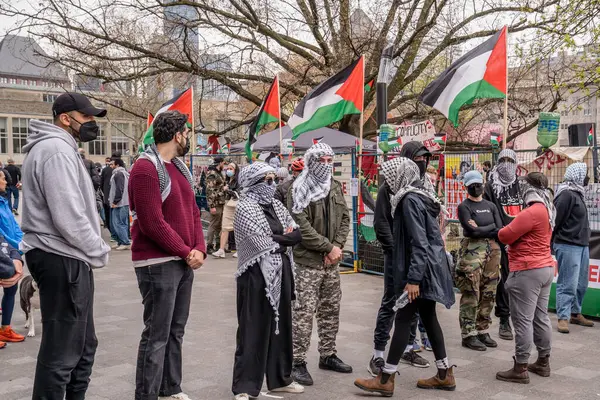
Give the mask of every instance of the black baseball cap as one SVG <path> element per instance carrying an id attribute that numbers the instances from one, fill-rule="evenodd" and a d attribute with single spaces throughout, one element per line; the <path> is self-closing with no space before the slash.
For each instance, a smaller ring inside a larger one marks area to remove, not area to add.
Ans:
<path id="1" fill-rule="evenodd" d="M 66 92 L 60 95 L 55 101 L 52 108 L 53 116 L 55 117 L 61 114 L 73 111 L 77 111 L 89 116 L 102 117 L 106 116 L 108 110 L 94 107 L 88 98 L 82 94 Z"/>

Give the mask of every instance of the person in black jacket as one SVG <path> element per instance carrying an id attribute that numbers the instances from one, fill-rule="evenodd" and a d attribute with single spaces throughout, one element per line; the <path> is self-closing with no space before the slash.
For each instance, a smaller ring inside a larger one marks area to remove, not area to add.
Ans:
<path id="1" fill-rule="evenodd" d="M 94 164 L 93 161 L 89 160 L 85 158 L 85 149 L 81 148 L 79 148 L 79 153 L 87 170 L 89 174 L 93 184 L 94 190 L 95 191 L 99 189 L 101 185 L 101 181 Z"/>
<path id="2" fill-rule="evenodd" d="M 377 317 L 376 326 L 374 333 L 374 345 L 373 354 L 368 365 L 368 370 L 373 376 L 377 376 L 385 363 L 384 354 L 387 343 L 389 339 L 395 313 L 393 309 L 396 299 L 394 288 L 393 268 L 391 262 L 392 258 L 393 240 L 392 230 L 393 226 L 393 219 L 390 200 L 391 193 L 389 185 L 384 182 L 379 188 L 374 213 L 374 227 L 377 238 L 382 247 L 384 255 L 384 291 Z M 403 146 L 399 156 L 413 160 L 419 167 L 420 177 L 424 184 L 429 183 L 433 194 L 434 190 L 430 180 L 425 175 L 426 167 L 431 154 L 420 141 L 409 142 Z M 411 327 L 411 332 L 408 345 L 401 361 L 416 367 L 424 368 L 429 367 L 429 362 L 415 352 L 413 348 L 416 337 L 416 332 L 419 319 L 417 313 Z"/>
<path id="3" fill-rule="evenodd" d="M 458 207 L 458 217 L 464 231 L 459 254 L 459 261 L 456 270 L 456 285 L 462 294 L 460 302 L 459 322 L 461 327 L 462 346 L 479 351 L 485 351 L 489 347 L 497 347 L 497 343 L 490 337 L 488 330 L 491 323 L 491 314 L 494 304 L 499 275 L 500 253 L 500 247 L 497 241 L 498 230 L 503 227 L 497 207 L 492 203 L 482 198 L 483 192 L 483 178 L 480 172 L 472 170 L 466 173 L 463 179 L 464 184 L 467 188 L 468 196 Z"/>
<path id="4" fill-rule="evenodd" d="M 15 165 L 15 161 L 12 159 L 8 159 L 8 165 L 5 169 L 9 174 L 10 176 L 8 180 L 10 182 L 7 187 L 7 191 L 9 203 L 12 211 L 15 215 L 18 215 L 19 197 L 19 186 L 21 179 L 21 172 L 19 167 Z"/>
<path id="5" fill-rule="evenodd" d="M 495 204 L 498 209 L 504 227 L 508 225 L 516 216 L 521 210 L 523 206 L 523 202 L 516 173 L 517 167 L 517 155 L 512 149 L 504 149 L 499 154 L 498 159 L 498 163 L 493 169 L 485 186 L 484 194 L 483 198 Z M 504 246 L 501 246 L 501 264 L 500 279 L 497 286 L 495 314 L 500 320 L 499 329 L 499 338 L 506 340 L 513 340 L 513 333 L 510 324 L 510 319 L 509 298 L 504 286 L 509 274 L 509 264 L 507 252 Z"/>
<path id="6" fill-rule="evenodd" d="M 116 242 L 116 236 L 113 231 L 110 219 L 111 209 L 111 205 L 109 200 L 110 190 L 110 183 L 112 175 L 114 171 L 110 166 L 111 160 L 119 157 L 115 157 L 111 158 L 107 157 L 106 160 L 109 165 L 104 167 L 101 172 L 101 186 L 103 201 L 103 205 L 105 217 L 105 222 L 104 227 L 111 232 L 111 241 Z"/>
<path id="7" fill-rule="evenodd" d="M 553 248 L 557 257 L 559 274 L 557 279 L 556 294 L 556 307 L 558 318 L 558 332 L 563 333 L 569 333 L 569 323 L 589 327 L 594 326 L 593 322 L 585 318 L 581 313 L 583 301 L 588 286 L 590 229 L 587 209 L 584 198 L 584 186 L 588 184 L 587 167 L 586 163 L 575 163 L 567 168 L 564 178 L 564 182 L 558 187 L 554 201 L 556 212 L 555 227 L 553 233 Z"/>
<path id="8" fill-rule="evenodd" d="M 452 367 L 447 358 L 443 334 L 436 315 L 436 303 L 440 302 L 449 308 L 455 303 L 450 265 L 445 252 L 443 239 L 437 219 L 442 209 L 440 201 L 432 192 L 425 189 L 417 165 L 411 160 L 399 157 L 382 164 L 382 171 L 391 190 L 391 212 L 394 217 L 392 260 L 394 271 L 394 285 L 396 297 L 407 293 L 408 303 L 396 311 L 395 328 L 386 363 L 377 377 L 369 379 L 357 379 L 354 384 L 363 390 L 389 396 L 393 395 L 395 378 L 398 364 L 409 340 L 411 326 L 415 313 L 419 312 L 428 334 L 436 358 L 437 374 L 432 378 L 419 380 L 417 384 L 418 388 L 431 389 L 455 390 L 456 386 Z"/>

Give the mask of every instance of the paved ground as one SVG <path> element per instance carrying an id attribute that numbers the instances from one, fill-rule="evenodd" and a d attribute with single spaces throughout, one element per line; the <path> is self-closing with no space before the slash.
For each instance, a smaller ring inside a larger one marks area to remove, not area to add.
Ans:
<path id="1" fill-rule="evenodd" d="M 457 364 L 457 391 L 453 393 L 426 392 L 415 387 L 416 379 L 434 374 L 433 368 L 423 370 L 402 366 L 397 382 L 395 398 L 428 399 L 600 399 L 600 351 L 598 347 L 600 327 L 585 329 L 574 326 L 569 336 L 554 333 L 552 368 L 552 378 L 531 377 L 531 385 L 521 385 L 499 382 L 494 379 L 496 371 L 511 366 L 512 342 L 501 341 L 497 350 L 480 353 L 461 348 L 456 305 L 451 311 L 438 307 L 451 362 Z M 191 315 L 185 338 L 184 375 L 183 387 L 193 399 L 230 399 L 231 374 L 236 330 L 234 273 L 235 263 L 231 260 L 211 261 L 196 274 Z M 96 291 L 95 312 L 97 332 L 100 343 L 87 400 L 133 400 L 136 351 L 141 330 L 141 304 L 134 273 L 129 261 L 130 256 L 127 252 L 112 254 L 110 266 L 96 272 Z M 338 340 L 338 351 L 342 359 L 354 366 L 355 372 L 349 376 L 317 370 L 316 339 L 315 335 L 308 362 L 316 384 L 298 398 L 325 400 L 351 399 L 364 397 L 353 385 L 354 378 L 366 375 L 366 364 L 371 355 L 372 333 L 382 286 L 382 278 L 363 274 L 342 276 L 343 291 L 342 322 Z M 39 334 L 23 343 L 11 345 L 0 352 L 0 400 L 30 399 L 36 359 L 40 338 Z M 19 332 L 25 333 L 23 311 L 15 310 L 14 325 Z M 425 357 L 433 362 L 433 354 L 427 351 Z M 556 319 L 553 315 L 552 320 L 556 327 Z"/>

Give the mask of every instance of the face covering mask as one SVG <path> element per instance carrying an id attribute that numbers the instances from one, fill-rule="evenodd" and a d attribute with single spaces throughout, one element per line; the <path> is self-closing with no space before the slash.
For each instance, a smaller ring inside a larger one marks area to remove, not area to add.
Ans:
<path id="1" fill-rule="evenodd" d="M 84 142 L 83 143 L 92 141 L 96 139 L 99 133 L 99 127 L 95 121 L 89 121 L 84 123 L 80 123 L 79 131 L 74 130 L 71 126 L 71 131 L 78 133 L 80 142 Z M 80 122 L 69 116 L 70 119 L 75 121 L 79 123 Z"/>
<path id="2" fill-rule="evenodd" d="M 226 173 L 227 177 L 233 177 L 234 175 L 234 171 L 232 170 L 227 170 Z"/>
<path id="3" fill-rule="evenodd" d="M 587 187 L 589 183 L 590 179 L 589 175 L 588 177 L 587 175 L 584 179 L 583 184 L 584 187 Z"/>
<path id="4" fill-rule="evenodd" d="M 470 185 L 467 189 L 468 194 L 473 197 L 478 197 L 482 195 L 484 190 L 484 189 L 482 185 Z"/>
<path id="5" fill-rule="evenodd" d="M 187 138 L 186 140 L 185 138 L 186 142 L 185 146 L 182 146 L 181 143 L 178 142 L 179 149 L 178 150 L 178 157 L 182 157 L 184 156 L 189 152 L 190 148 L 190 142 Z"/>
<path id="6" fill-rule="evenodd" d="M 415 164 L 418 166 L 421 180 L 424 177 L 426 170 L 427 165 L 426 161 L 415 161 Z"/>
<path id="7" fill-rule="evenodd" d="M 267 178 L 269 179 L 265 179 L 267 180 L 265 181 L 268 186 L 269 186 L 273 185 L 274 181 L 273 178 Z"/>

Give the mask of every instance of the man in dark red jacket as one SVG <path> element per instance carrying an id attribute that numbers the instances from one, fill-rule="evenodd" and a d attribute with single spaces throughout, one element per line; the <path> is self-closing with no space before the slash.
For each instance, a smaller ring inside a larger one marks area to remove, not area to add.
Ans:
<path id="1" fill-rule="evenodd" d="M 199 210 L 196 204 L 190 172 L 180 158 L 190 150 L 190 131 L 187 125 L 187 117 L 176 111 L 168 111 L 158 115 L 153 124 L 155 145 L 149 146 L 136 162 L 130 174 L 129 187 L 130 206 L 134 220 L 132 231 L 132 258 L 144 307 L 143 317 L 145 325 L 140 343 L 137 364 L 135 400 L 157 400 L 158 396 L 176 399 L 189 399 L 181 390 L 182 370 L 182 340 L 189 312 L 194 271 L 203 265 L 206 250 Z"/>

